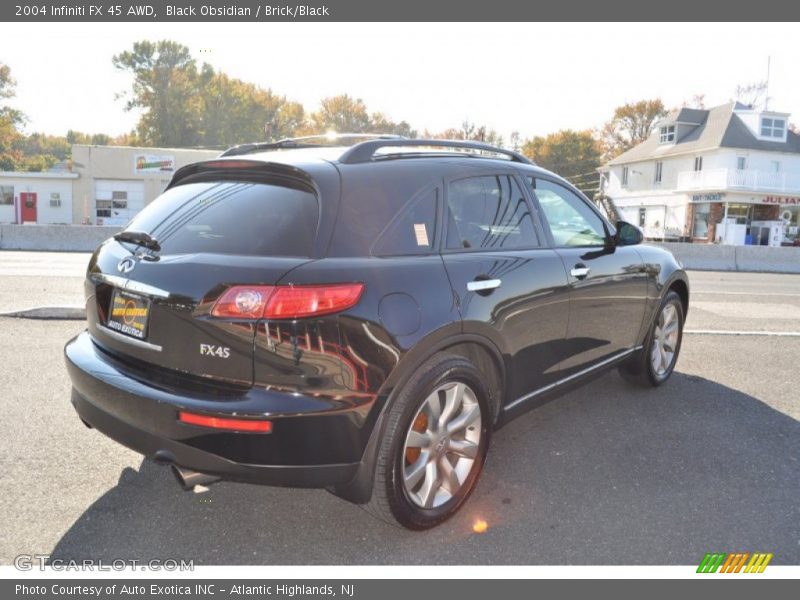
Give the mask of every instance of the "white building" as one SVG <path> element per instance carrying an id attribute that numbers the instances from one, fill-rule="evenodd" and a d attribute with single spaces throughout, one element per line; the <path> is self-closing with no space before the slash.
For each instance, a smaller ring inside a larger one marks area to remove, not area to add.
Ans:
<path id="1" fill-rule="evenodd" d="M 163 191 L 175 171 L 184 165 L 218 156 L 219 150 L 72 145 L 72 158 L 55 169 L 44 172 L 0 172 L 0 223 L 47 224 L 88 224 L 122 226 Z"/>
<path id="2" fill-rule="evenodd" d="M 602 167 L 605 193 L 613 199 L 624 219 L 640 226 L 648 238 L 743 244 L 777 245 L 798 242 L 798 214 L 800 210 L 800 136 L 788 130 L 789 114 L 771 111 L 756 111 L 739 103 L 732 102 L 709 110 L 684 108 L 674 111 L 658 124 L 649 138 Z"/>
<path id="3" fill-rule="evenodd" d="M 73 190 L 75 201 L 73 208 L 73 222 L 103 225 L 123 226 L 138 212 L 163 192 L 176 170 L 187 164 L 216 157 L 221 151 L 194 149 L 72 145 L 72 169 L 80 176 L 74 181 Z"/>
<path id="4" fill-rule="evenodd" d="M 31 223 L 54 224 L 71 224 L 73 220 L 72 198 L 74 181 L 78 178 L 78 174 L 65 170 L 55 170 L 46 172 L 16 172 L 0 171 L 0 223 Z"/>

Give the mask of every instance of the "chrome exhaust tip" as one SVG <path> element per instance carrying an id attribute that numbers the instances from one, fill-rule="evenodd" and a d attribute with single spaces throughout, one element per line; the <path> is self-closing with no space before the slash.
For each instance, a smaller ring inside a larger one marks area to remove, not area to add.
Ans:
<path id="1" fill-rule="evenodd" d="M 180 486 L 187 491 L 206 491 L 195 489 L 199 486 L 204 488 L 220 480 L 220 478 L 216 476 L 181 468 L 173 464 L 170 467 L 172 472 Z"/>

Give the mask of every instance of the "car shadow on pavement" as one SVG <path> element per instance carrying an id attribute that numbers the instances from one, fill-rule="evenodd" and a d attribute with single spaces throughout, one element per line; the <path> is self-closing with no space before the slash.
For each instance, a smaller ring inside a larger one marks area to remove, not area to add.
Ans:
<path id="1" fill-rule="evenodd" d="M 536 409 L 496 432 L 480 485 L 459 514 L 435 530 L 416 534 L 373 519 L 361 508 L 344 502 L 324 491 L 272 488 L 222 482 L 201 495 L 180 490 L 168 469 L 144 460 L 138 470 L 124 469 L 116 486 L 90 505 L 52 550 L 51 560 L 179 559 L 211 564 L 698 564 L 706 551 L 774 552 L 773 564 L 800 564 L 800 423 L 751 396 L 699 377 L 677 372 L 668 384 L 653 391 L 628 386 L 614 372 L 594 383 Z M 488 524 L 483 534 L 472 531 L 478 519 Z"/>

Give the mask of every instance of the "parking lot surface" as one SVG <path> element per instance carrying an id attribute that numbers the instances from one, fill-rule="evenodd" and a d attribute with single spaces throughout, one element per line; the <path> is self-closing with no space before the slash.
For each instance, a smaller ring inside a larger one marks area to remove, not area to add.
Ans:
<path id="1" fill-rule="evenodd" d="M 293 490 L 220 482 L 201 495 L 181 491 L 168 470 L 84 427 L 71 408 L 62 352 L 64 342 L 84 327 L 79 321 L 46 321 L 0 318 L 0 384 L 2 390 L 0 501 L 4 535 L 0 536 L 0 563 L 9 564 L 17 554 L 48 554 L 60 559 L 123 559 L 182 558 L 205 564 L 695 564 L 709 551 L 774 552 L 773 564 L 800 564 L 800 401 L 798 393 L 800 344 L 799 323 L 800 276 L 691 272 L 692 304 L 686 334 L 676 372 L 668 384 L 656 390 L 633 389 L 613 371 L 589 386 L 541 406 L 496 433 L 479 487 L 459 515 L 431 532 L 412 533 L 373 519 L 362 510 L 321 490 Z M 21 277 L 34 287 L 51 285 L 47 277 L 6 273 L 0 267 L 0 290 Z M 472 532 L 478 518 L 489 524 L 485 534 Z"/>

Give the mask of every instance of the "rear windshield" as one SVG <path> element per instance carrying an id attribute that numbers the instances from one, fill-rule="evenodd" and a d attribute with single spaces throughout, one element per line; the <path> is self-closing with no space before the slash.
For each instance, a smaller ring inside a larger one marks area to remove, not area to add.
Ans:
<path id="1" fill-rule="evenodd" d="M 158 241 L 164 253 L 174 254 L 207 252 L 213 253 L 263 256 L 311 256 L 319 218 L 318 204 L 315 195 L 306 191 L 262 183 L 224 181 L 189 183 L 168 190 L 138 214 L 128 225 L 126 229 L 147 232 Z"/>

